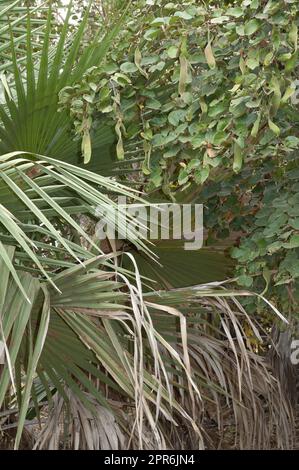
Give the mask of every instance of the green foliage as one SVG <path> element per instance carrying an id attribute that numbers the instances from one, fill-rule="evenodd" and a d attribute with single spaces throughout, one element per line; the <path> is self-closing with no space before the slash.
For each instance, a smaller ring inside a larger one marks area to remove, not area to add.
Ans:
<path id="1" fill-rule="evenodd" d="M 297 57 L 297 39 L 296 2 L 288 2 L 288 9 L 283 10 L 284 2 L 244 2 L 238 7 L 224 6 L 217 8 L 212 1 L 207 8 L 191 0 L 181 4 L 162 2 L 150 3 L 157 6 L 148 7 L 148 2 L 138 2 L 139 10 L 134 4 L 134 14 L 126 32 L 122 36 L 117 48 L 110 53 L 110 60 L 106 67 L 89 71 L 77 87 L 62 91 L 61 103 L 70 108 L 75 120 L 75 132 L 84 136 L 85 129 L 91 127 L 95 112 L 106 113 L 115 120 L 119 139 L 125 140 L 126 156 L 130 157 L 130 143 L 133 139 L 139 148 L 143 148 L 145 155 L 143 170 L 148 177 L 150 187 L 162 187 L 166 194 L 185 188 L 193 181 L 202 184 L 217 166 L 228 167 L 238 172 L 246 161 L 257 141 L 273 142 L 286 129 L 285 114 L 290 104 Z"/>
<path id="2" fill-rule="evenodd" d="M 105 119 L 116 131 L 116 153 L 119 159 L 132 159 L 143 154 L 141 186 L 150 193 L 162 191 L 169 198 L 181 200 L 199 195 L 199 202 L 206 204 L 205 221 L 212 241 L 223 239 L 236 246 L 231 255 L 241 264 L 237 270 L 240 285 L 263 291 L 265 286 L 263 273 L 269 270 L 271 274 L 266 284 L 272 300 L 291 309 L 297 296 L 296 242 L 297 233 L 296 208 L 290 204 L 290 214 L 279 205 L 274 209 L 279 191 L 283 191 L 286 201 L 293 201 L 298 179 L 297 160 L 299 144 L 298 106 L 292 100 L 296 93 L 295 82 L 298 78 L 298 1 L 275 1 L 211 2 L 207 5 L 190 0 L 185 2 L 145 1 L 135 2 L 131 18 L 117 45 L 110 52 L 105 67 L 91 69 L 75 88 L 62 90 L 60 97 L 61 107 L 70 109 L 75 125 L 75 134 L 84 138 L 85 132 Z"/>
<path id="3" fill-rule="evenodd" d="M 253 222 L 253 229 L 248 228 L 249 237 L 243 241 L 239 248 L 232 249 L 232 256 L 237 259 L 239 264 L 238 273 L 241 274 L 238 282 L 242 285 L 253 286 L 254 289 L 266 292 L 271 283 L 273 287 L 267 294 L 275 303 L 279 303 L 285 311 L 296 309 L 296 305 L 299 301 L 299 225 L 299 212 L 298 183 L 286 185 L 269 184 L 265 190 L 261 208 L 255 215 Z M 262 274 L 263 278 L 259 277 L 255 280 L 256 274 Z"/>

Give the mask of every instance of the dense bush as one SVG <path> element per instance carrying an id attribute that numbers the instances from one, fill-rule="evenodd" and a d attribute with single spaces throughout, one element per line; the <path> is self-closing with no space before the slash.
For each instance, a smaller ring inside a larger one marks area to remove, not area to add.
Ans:
<path id="1" fill-rule="evenodd" d="M 117 46 L 111 50 L 106 65 L 89 70 L 75 87 L 62 90 L 60 100 L 62 107 L 68 107 L 74 120 L 75 133 L 82 138 L 82 150 L 86 163 L 91 157 L 91 134 L 104 121 L 114 127 L 117 138 L 116 153 L 119 159 L 130 159 L 144 154 L 141 186 L 158 198 L 162 193 L 173 200 L 196 200 L 205 204 L 205 222 L 209 232 L 209 241 L 224 239 L 235 246 L 230 255 L 237 260 L 238 284 L 259 292 L 266 291 L 272 300 L 281 307 L 295 310 L 298 299 L 298 256 L 299 236 L 298 171 L 299 123 L 296 84 L 298 76 L 298 1 L 273 1 L 245 0 L 241 2 L 211 2 L 207 5 L 191 0 L 186 2 L 148 1 L 134 2 L 134 9 Z"/>

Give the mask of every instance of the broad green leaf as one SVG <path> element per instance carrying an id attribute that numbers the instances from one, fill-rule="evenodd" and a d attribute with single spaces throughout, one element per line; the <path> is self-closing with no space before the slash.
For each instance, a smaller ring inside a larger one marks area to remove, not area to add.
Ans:
<path id="1" fill-rule="evenodd" d="M 245 35 L 251 36 L 252 35 L 259 29 L 260 25 L 259 21 L 255 19 L 252 19 L 246 23 L 244 27 L 244 31 Z"/>

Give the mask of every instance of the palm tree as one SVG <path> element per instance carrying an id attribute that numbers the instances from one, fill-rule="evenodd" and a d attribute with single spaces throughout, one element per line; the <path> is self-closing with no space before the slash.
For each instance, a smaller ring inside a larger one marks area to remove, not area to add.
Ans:
<path id="1" fill-rule="evenodd" d="M 68 113 L 59 110 L 58 95 L 65 86 L 72 86 L 90 67 L 100 64 L 124 23 L 126 12 L 112 24 L 104 35 L 100 32 L 86 44 L 83 40 L 88 20 L 88 8 L 76 32 L 68 25 L 73 10 L 71 3 L 59 36 L 52 37 L 52 12 L 50 8 L 36 47 L 33 38 L 33 13 L 27 10 L 25 36 L 18 42 L 12 28 L 5 47 L 13 52 L 4 83 L 5 102 L 0 106 L 0 336 L 4 350 L 0 386 L 0 417 L 4 433 L 16 428 L 14 448 L 19 447 L 32 422 L 42 426 L 37 439 L 30 433 L 35 448 L 56 448 L 67 447 L 88 449 L 149 448 L 202 448 L 234 445 L 241 448 L 267 448 L 274 444 L 281 448 L 292 446 L 292 409 L 264 356 L 258 354 L 267 335 L 255 320 L 249 317 L 237 297 L 250 294 L 213 281 L 224 280 L 227 268 L 221 268 L 225 256 L 203 251 L 184 259 L 186 263 L 179 268 L 178 247 L 160 241 L 154 249 L 165 267 L 158 264 L 150 246 L 132 232 L 121 247 L 109 239 L 104 248 L 79 222 L 83 213 L 95 221 L 95 207 L 116 208 L 115 196 L 123 195 L 133 202 L 145 203 L 134 190 L 117 182 L 109 173 L 114 132 L 108 125 L 100 125 L 93 139 L 93 150 L 101 157 L 84 166 L 79 142 L 73 139 Z M 156 280 L 162 289 L 147 287 L 151 280 Z M 11 14 L 21 2 L 15 2 L 8 8 Z M 106 176 L 100 176 L 104 161 Z M 200 262 L 205 272 L 197 273 Z M 4 18 L 7 13 L 4 8 L 0 14 Z"/>

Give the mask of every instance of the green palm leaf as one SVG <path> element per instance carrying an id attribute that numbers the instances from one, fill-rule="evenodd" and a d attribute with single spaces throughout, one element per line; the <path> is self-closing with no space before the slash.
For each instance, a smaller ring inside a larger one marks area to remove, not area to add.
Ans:
<path id="1" fill-rule="evenodd" d="M 107 51 L 120 29 L 125 17 L 125 13 L 119 18 L 105 35 L 100 30 L 90 45 L 82 47 L 82 41 L 88 18 L 88 8 L 69 48 L 68 38 L 69 32 L 69 21 L 72 11 L 72 3 L 70 1 L 68 11 L 56 49 L 54 57 L 52 56 L 50 45 L 51 19 L 51 7 L 49 10 L 41 54 L 41 59 L 37 58 L 37 65 L 33 60 L 32 33 L 32 20 L 27 15 L 26 42 L 27 55 L 26 60 L 26 90 L 23 83 L 22 70 L 19 65 L 17 51 L 14 42 L 14 35 L 11 31 L 10 47 L 12 51 L 15 92 L 11 90 L 11 96 L 5 91 L 6 105 L 0 106 L 0 118 L 2 122 L 0 129 L 0 152 L 4 154 L 17 150 L 27 151 L 50 156 L 77 165 L 83 163 L 81 160 L 80 143 L 74 140 L 71 134 L 71 122 L 66 112 L 59 112 L 58 105 L 58 93 L 63 87 L 72 85 L 89 68 L 102 62 Z M 97 152 L 101 160 L 101 152 L 107 159 L 107 143 L 111 144 L 114 140 L 113 132 L 104 125 L 97 135 Z M 37 77 L 34 68 L 38 69 Z"/>
<path id="2" fill-rule="evenodd" d="M 1 203 L 0 220 L 4 237 L 10 237 L 23 251 L 49 281 L 53 283 L 44 267 L 49 260 L 39 258 L 35 243 L 27 229 L 28 236 L 21 221 L 31 221 L 33 230 L 40 231 L 41 226 L 51 238 L 49 248 L 51 252 L 51 244 L 58 244 L 68 256 L 80 263 L 82 258 L 82 249 L 78 254 L 78 246 L 74 252 L 72 243 L 60 234 L 59 230 L 54 226 L 51 219 L 56 217 L 61 219 L 78 234 L 86 239 L 90 246 L 98 252 L 102 249 L 84 231 L 70 214 L 74 208 L 73 201 L 80 201 L 74 212 L 81 213 L 82 209 L 94 216 L 97 207 L 105 206 L 111 209 L 111 214 L 107 213 L 107 219 L 114 223 L 114 216 L 112 210 L 122 211 L 109 196 L 95 187 L 103 188 L 105 192 L 109 190 L 124 196 L 135 197 L 135 193 L 123 186 L 114 182 L 108 178 L 99 176 L 86 170 L 76 168 L 72 165 L 57 161 L 51 158 L 31 155 L 26 158 L 21 157 L 22 151 L 1 156 L 0 163 L 0 189 L 7 198 L 2 202 L 8 201 L 7 207 Z M 127 239 L 139 248 L 149 254 L 150 252 L 143 240 L 136 237 L 133 230 L 126 230 L 129 220 L 127 214 L 123 212 L 123 222 L 117 227 L 120 233 L 126 233 Z M 27 175 L 34 168 L 38 168 L 39 176 L 33 179 Z M 59 189 L 62 195 L 67 191 L 69 197 L 62 199 Z M 16 279 L 15 269 L 10 266 L 12 273 Z M 87 253 L 83 255 L 83 259 L 89 258 Z M 5 258 L 7 267 L 9 263 Z M 48 216 L 49 208 L 51 217 Z M 52 194 L 54 188 L 55 196 Z"/>

